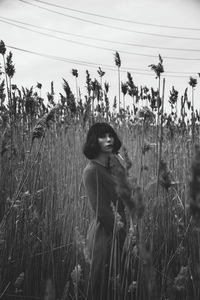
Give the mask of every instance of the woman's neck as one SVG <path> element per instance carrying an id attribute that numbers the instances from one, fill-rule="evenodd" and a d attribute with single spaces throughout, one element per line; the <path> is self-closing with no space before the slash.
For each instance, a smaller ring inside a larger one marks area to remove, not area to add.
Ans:
<path id="1" fill-rule="evenodd" d="M 109 162 L 109 158 L 110 154 L 105 153 L 101 153 L 93 160 L 95 161 L 102 165 L 106 167 L 108 167 Z"/>

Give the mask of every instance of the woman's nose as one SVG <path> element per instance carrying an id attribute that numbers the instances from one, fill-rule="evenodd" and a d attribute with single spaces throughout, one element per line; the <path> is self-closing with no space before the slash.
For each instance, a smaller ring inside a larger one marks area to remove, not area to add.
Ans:
<path id="1" fill-rule="evenodd" d="M 109 134 L 107 137 L 107 141 L 110 141 L 111 140 L 111 136 Z"/>

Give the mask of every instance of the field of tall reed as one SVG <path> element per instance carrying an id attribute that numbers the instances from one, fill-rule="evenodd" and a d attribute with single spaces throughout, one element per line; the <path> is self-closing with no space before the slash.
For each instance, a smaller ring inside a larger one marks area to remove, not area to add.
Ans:
<path id="1" fill-rule="evenodd" d="M 53 81 L 46 102 L 40 96 L 41 84 L 37 83 L 37 90 L 24 88 L 20 89 L 11 83 L 15 72 L 11 52 L 6 56 L 6 45 L 0 41 L 0 53 L 3 57 L 2 70 L 0 74 L 0 165 L 0 299 L 41 299 L 50 300 L 87 299 L 90 279 L 90 268 L 85 241 L 87 231 L 91 218 L 88 200 L 82 182 L 82 173 L 87 161 L 82 152 L 82 148 L 89 126 L 96 121 L 107 121 L 115 128 L 125 148 L 121 151 L 129 176 L 135 207 L 134 223 L 129 223 L 125 245 L 127 254 L 125 266 L 128 276 L 121 279 L 116 272 L 110 279 L 112 287 L 112 300 L 132 299 L 139 300 L 200 300 L 200 183 L 199 113 L 194 108 L 194 88 L 197 83 L 194 78 L 190 78 L 189 84 L 192 90 L 191 100 L 186 87 L 184 95 L 180 96 L 173 86 L 169 96 L 164 94 L 165 83 L 163 62 L 160 56 L 158 65 L 150 65 L 151 69 L 155 72 L 158 80 L 158 89 L 135 86 L 131 74 L 127 72 L 127 83 L 120 82 L 120 55 L 116 53 L 115 62 L 119 76 L 119 93 L 112 109 L 109 102 L 109 84 L 103 81 L 104 72 L 99 68 L 100 81 L 92 80 L 86 70 L 86 81 L 87 93 L 83 101 L 78 87 L 74 94 L 67 81 L 63 79 L 63 92 L 57 102 L 54 92 Z M 171 114 L 164 113 L 164 101 L 169 101 L 171 105 Z M 126 107 L 126 95 L 133 98 L 133 107 Z M 78 70 L 72 70 L 72 74 L 77 82 Z M 177 101 L 181 101 L 181 111 L 177 112 Z"/>

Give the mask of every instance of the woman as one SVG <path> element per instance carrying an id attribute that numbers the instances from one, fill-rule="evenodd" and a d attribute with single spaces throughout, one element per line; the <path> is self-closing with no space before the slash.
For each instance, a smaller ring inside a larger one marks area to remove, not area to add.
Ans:
<path id="1" fill-rule="evenodd" d="M 90 272 L 91 294 L 90 298 L 95 300 L 102 299 L 111 299 L 110 281 L 114 272 L 114 277 L 119 276 L 122 250 L 126 235 L 126 219 L 124 209 L 126 205 L 132 215 L 134 208 L 134 204 L 131 200 L 131 190 L 127 182 L 125 169 L 118 160 L 117 154 L 122 144 L 114 130 L 108 123 L 95 123 L 89 130 L 87 135 L 86 142 L 83 148 L 83 152 L 90 161 L 83 171 L 83 180 L 84 184 L 94 216 L 93 220 L 88 231 L 87 242 L 87 246 L 90 254 L 91 266 Z"/>

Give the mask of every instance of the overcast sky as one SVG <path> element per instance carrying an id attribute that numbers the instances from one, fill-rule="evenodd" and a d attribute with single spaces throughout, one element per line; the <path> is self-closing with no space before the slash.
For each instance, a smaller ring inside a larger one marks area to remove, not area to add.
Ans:
<path id="1" fill-rule="evenodd" d="M 39 82 L 43 85 L 42 96 L 46 98 L 46 94 L 50 89 L 50 84 L 53 80 L 57 99 L 59 99 L 59 92 L 62 92 L 62 78 L 66 79 L 69 83 L 73 92 L 75 93 L 75 80 L 71 73 L 72 68 L 77 69 L 79 74 L 78 81 L 82 94 L 85 94 L 85 81 L 86 69 L 90 72 L 92 79 L 98 78 L 97 68 L 101 67 L 106 73 L 103 79 L 110 83 L 110 100 L 113 101 L 114 95 L 118 96 L 117 70 L 114 61 L 114 53 L 118 50 L 122 62 L 121 79 L 124 83 L 127 79 L 127 71 L 131 72 L 133 78 L 136 85 L 145 85 L 156 88 L 158 83 L 148 65 L 158 63 L 158 53 L 162 56 L 164 65 L 166 82 L 165 99 L 168 100 L 169 91 L 173 85 L 179 91 L 179 95 L 182 95 L 186 87 L 190 89 L 188 83 L 190 76 L 197 78 L 200 71 L 200 0 L 194 0 L 105 0 L 98 1 L 90 0 L 80 1 L 64 0 L 46 0 L 42 1 L 30 0 L 0 0 L 0 39 L 4 41 L 7 46 L 8 51 L 12 50 L 16 73 L 13 80 L 19 87 L 23 86 L 29 88 Z M 200 99 L 200 89 L 198 84 L 195 91 L 195 105 L 199 107 Z"/>

